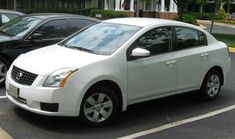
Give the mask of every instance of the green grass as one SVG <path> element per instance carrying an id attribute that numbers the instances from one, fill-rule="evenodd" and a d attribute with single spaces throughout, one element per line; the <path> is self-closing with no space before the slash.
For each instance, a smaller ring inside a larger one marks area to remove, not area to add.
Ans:
<path id="1" fill-rule="evenodd" d="M 216 39 L 225 43 L 230 47 L 231 47 L 235 48 L 235 35 L 231 34 L 213 34 L 213 35 Z"/>

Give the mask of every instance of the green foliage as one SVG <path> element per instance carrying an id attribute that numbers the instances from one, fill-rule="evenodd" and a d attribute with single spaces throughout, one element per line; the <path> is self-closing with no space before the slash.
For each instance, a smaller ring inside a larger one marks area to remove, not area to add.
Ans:
<path id="1" fill-rule="evenodd" d="M 96 17 L 97 14 L 100 14 L 102 16 L 101 19 L 107 19 L 121 17 L 127 17 L 128 15 L 128 13 L 124 11 L 119 11 L 107 10 L 93 9 L 92 11 L 91 9 L 90 16 L 95 17 Z"/>
<path id="2" fill-rule="evenodd" d="M 193 15 L 187 14 L 183 14 L 182 19 L 181 21 L 178 15 L 176 18 L 177 19 L 175 20 L 180 21 L 192 24 L 197 24 L 196 17 Z"/>
<path id="3" fill-rule="evenodd" d="M 183 19 L 183 14 L 186 7 L 190 4 L 196 3 L 195 2 L 195 0 L 174 0 L 174 1 L 176 4 L 178 8 L 178 12 L 179 18 L 178 16 L 179 20 L 183 21 L 181 20 L 183 20 L 182 17 Z"/>
<path id="4" fill-rule="evenodd" d="M 200 5 L 199 6 L 199 12 L 202 13 L 203 11 L 203 6 L 208 3 L 208 0 L 196 0 L 196 4 Z"/>
<path id="5" fill-rule="evenodd" d="M 232 0 L 223 0 L 224 2 L 228 4 L 232 4 Z"/>
<path id="6" fill-rule="evenodd" d="M 196 17 L 196 19 L 205 20 L 223 20 L 227 18 L 227 15 L 225 11 L 223 10 L 219 10 L 218 13 L 189 13 L 192 15 Z"/>
<path id="7" fill-rule="evenodd" d="M 217 14 L 218 18 L 217 20 L 225 20 L 227 18 L 227 14 L 224 9 L 220 9 Z"/>
<path id="8" fill-rule="evenodd" d="M 124 11 L 119 11 L 107 10 L 93 9 L 95 8 L 89 9 L 80 9 L 70 8 L 72 9 L 64 8 L 58 8 L 54 9 L 28 9 L 20 10 L 20 11 L 28 14 L 31 13 L 65 13 L 76 14 L 89 16 L 96 17 L 96 14 L 101 14 L 102 16 L 101 20 L 102 19 L 107 19 L 121 17 L 127 17 L 128 15 L 128 13 Z"/>
<path id="9" fill-rule="evenodd" d="M 206 20 L 210 20 L 214 18 L 215 14 L 213 13 L 191 13 L 191 15 L 193 15 L 197 18 L 195 19 Z"/>
<path id="10" fill-rule="evenodd" d="M 90 15 L 90 11 L 93 9 L 81 9 L 69 8 L 71 9 L 67 8 L 54 8 L 49 9 L 19 9 L 19 11 L 20 11 L 27 14 L 34 13 L 65 13 L 76 14 L 89 16 Z"/>
<path id="11" fill-rule="evenodd" d="M 196 0 L 196 4 L 203 5 L 207 3 L 209 1 L 207 0 Z"/>

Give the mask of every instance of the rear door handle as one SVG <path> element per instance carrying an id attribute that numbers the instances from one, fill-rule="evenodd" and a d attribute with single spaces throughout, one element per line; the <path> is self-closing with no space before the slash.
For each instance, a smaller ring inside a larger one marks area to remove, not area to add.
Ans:
<path id="1" fill-rule="evenodd" d="M 207 57 L 208 55 L 208 53 L 205 53 L 201 54 L 201 57 Z"/>
<path id="2" fill-rule="evenodd" d="M 171 65 L 176 63 L 176 61 L 174 60 L 172 61 L 166 62 L 167 65 Z"/>

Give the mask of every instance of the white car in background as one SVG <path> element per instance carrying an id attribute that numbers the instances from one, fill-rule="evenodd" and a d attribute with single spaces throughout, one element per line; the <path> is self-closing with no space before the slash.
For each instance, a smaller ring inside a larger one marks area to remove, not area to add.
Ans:
<path id="1" fill-rule="evenodd" d="M 211 35 L 207 32 L 193 25 L 174 21 L 158 19 L 142 18 L 122 18 L 120 19 L 112 19 L 104 21 L 75 34 L 58 44 L 32 51 L 18 57 L 11 66 L 7 74 L 6 83 L 6 93 L 10 101 L 23 109 L 40 114 L 54 116 L 80 116 L 83 122 L 90 125 L 102 125 L 107 123 L 114 119 L 118 112 L 126 110 L 128 105 L 150 100 L 187 92 L 194 90 L 200 90 L 199 93 L 205 98 L 209 100 L 215 99 L 219 93 L 221 88 L 225 81 L 226 75 L 230 70 L 230 59 L 227 46 L 223 43 L 218 41 Z"/>

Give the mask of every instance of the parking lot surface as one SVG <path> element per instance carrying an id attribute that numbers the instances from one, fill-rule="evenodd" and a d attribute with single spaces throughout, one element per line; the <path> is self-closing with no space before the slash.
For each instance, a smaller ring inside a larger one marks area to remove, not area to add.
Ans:
<path id="1" fill-rule="evenodd" d="M 228 77 L 226 85 L 223 88 L 220 95 L 215 101 L 207 102 L 201 100 L 197 97 L 196 92 L 191 92 L 189 93 L 147 102 L 130 106 L 129 106 L 127 111 L 122 113 L 113 124 L 103 127 L 94 128 L 81 125 L 78 118 L 68 117 L 51 117 L 39 115 L 23 110 L 15 106 L 6 98 L 0 97 L 0 127 L 13 138 L 19 139 L 38 138 L 42 139 L 67 138 L 73 139 L 74 138 L 89 139 L 93 138 L 100 139 L 126 137 L 129 135 L 143 131 L 156 128 L 171 123 L 212 112 L 235 104 L 235 54 L 231 54 L 232 62 L 232 71 Z M 140 138 L 183 139 L 191 138 L 192 139 L 226 139 L 235 138 L 235 110 L 231 110 L 220 114 L 203 119 L 188 123 L 149 134 L 139 137 Z M 5 89 L 1 87 L 0 92 L 1 96 L 5 96 Z"/>

